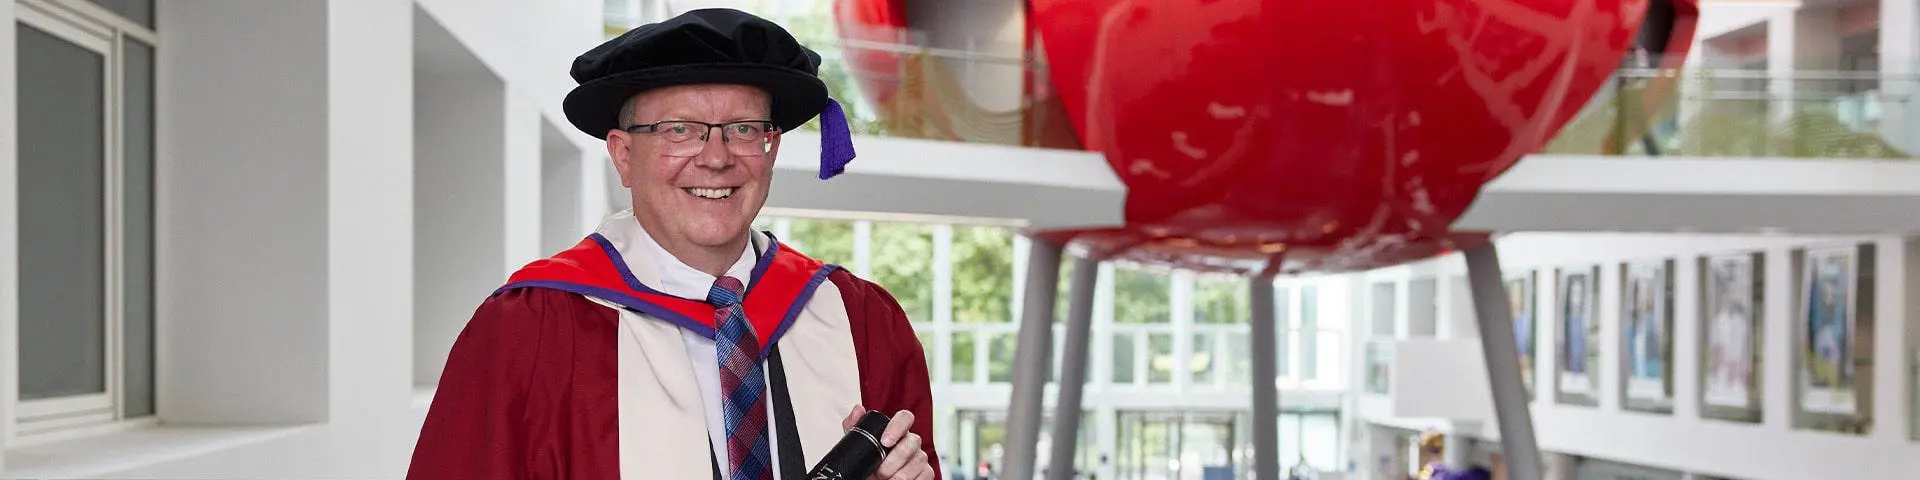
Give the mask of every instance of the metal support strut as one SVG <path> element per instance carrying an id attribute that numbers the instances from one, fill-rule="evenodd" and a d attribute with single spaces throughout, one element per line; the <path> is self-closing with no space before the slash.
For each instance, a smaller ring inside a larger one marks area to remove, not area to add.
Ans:
<path id="1" fill-rule="evenodd" d="M 1087 373 L 1090 331 L 1093 314 L 1095 285 L 1098 275 L 1099 261 L 1087 258 L 1076 258 L 1073 265 L 1071 283 L 1068 292 L 1070 298 L 1061 363 L 1051 440 L 1051 454 L 1046 478 L 1053 480 L 1071 480 L 1076 478 L 1074 460 L 1078 444 L 1085 378 Z"/>
<path id="2" fill-rule="evenodd" d="M 1504 459 L 1509 478 L 1515 480 L 1542 480 L 1543 471 L 1519 364 L 1519 356 L 1509 303 L 1495 246 L 1491 242 L 1465 251 L 1471 291 L 1491 386 Z"/>
<path id="3" fill-rule="evenodd" d="M 1063 249 L 1061 245 L 1035 238 L 1030 241 L 1021 323 L 1019 327 L 1014 362 L 1011 397 L 1007 419 L 1006 467 L 1004 479 L 1030 479 L 1034 477 L 1039 433 L 1042 421 L 1043 395 L 1047 376 L 1050 372 L 1053 314 L 1057 291 L 1059 270 Z"/>
<path id="4" fill-rule="evenodd" d="M 1254 479 L 1279 479 L 1280 465 L 1278 435 L 1278 416 L 1279 396 L 1277 386 L 1277 332 L 1273 275 L 1256 275 L 1250 279 L 1250 335 L 1252 359 L 1252 393 L 1254 464 Z"/>

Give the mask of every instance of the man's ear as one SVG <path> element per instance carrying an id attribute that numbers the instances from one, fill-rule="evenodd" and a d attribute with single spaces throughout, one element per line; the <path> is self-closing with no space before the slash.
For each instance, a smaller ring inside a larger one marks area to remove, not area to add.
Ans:
<path id="1" fill-rule="evenodd" d="M 632 187 L 629 181 L 629 165 L 631 137 L 624 131 L 616 129 L 609 131 L 606 137 L 606 147 L 611 162 L 619 177 L 621 186 L 628 188 Z"/>

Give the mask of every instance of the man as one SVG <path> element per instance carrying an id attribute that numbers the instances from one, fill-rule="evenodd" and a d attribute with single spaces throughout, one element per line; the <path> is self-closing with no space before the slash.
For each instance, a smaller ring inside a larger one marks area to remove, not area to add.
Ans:
<path id="1" fill-rule="evenodd" d="M 819 57 L 771 22 L 734 10 L 709 8 L 634 29 L 578 57 L 571 73 L 580 84 L 565 100 L 564 109 L 573 125 L 604 140 L 623 186 L 630 188 L 634 209 L 610 217 L 576 247 L 524 267 L 480 306 L 453 347 L 414 454 L 410 479 L 572 478 L 798 480 L 847 434 L 857 416 L 873 409 L 893 416 L 877 440 L 889 450 L 871 478 L 934 479 L 930 392 L 924 356 L 904 312 L 881 287 L 798 253 L 749 226 L 765 202 L 781 135 L 820 115 L 823 143 L 822 179 L 837 173 L 852 156 L 843 115 L 817 76 Z"/>

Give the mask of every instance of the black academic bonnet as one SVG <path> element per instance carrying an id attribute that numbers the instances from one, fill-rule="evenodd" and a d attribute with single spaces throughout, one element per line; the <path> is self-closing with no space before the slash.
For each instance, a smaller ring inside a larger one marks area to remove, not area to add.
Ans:
<path id="1" fill-rule="evenodd" d="M 818 76 L 820 55 L 799 43 L 787 30 L 770 21 L 735 9 L 714 8 L 689 11 L 658 23 L 642 25 L 597 46 L 573 60 L 570 76 L 580 84 L 565 97 L 562 107 L 570 122 L 588 135 L 604 139 L 608 131 L 621 127 L 619 113 L 628 98 L 654 88 L 695 84 L 737 84 L 758 87 L 771 95 L 772 121 L 784 131 L 793 131 L 817 115 L 822 116 L 822 179 L 838 173 L 853 156 L 843 113 Z"/>

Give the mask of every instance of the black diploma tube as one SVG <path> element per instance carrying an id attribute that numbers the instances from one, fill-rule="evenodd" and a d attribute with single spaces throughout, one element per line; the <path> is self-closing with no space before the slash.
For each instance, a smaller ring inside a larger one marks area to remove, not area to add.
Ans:
<path id="1" fill-rule="evenodd" d="M 885 457 L 887 451 L 881 446 L 880 437 L 887 428 L 890 418 L 885 414 L 875 411 L 869 411 L 860 418 L 855 425 L 814 467 L 806 476 L 804 480 L 859 480 L 867 478 Z"/>

